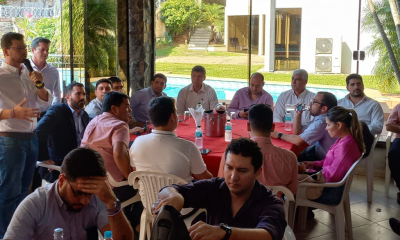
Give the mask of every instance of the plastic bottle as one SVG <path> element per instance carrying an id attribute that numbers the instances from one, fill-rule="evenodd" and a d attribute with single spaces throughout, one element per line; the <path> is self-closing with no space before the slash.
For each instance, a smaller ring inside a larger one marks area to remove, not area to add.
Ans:
<path id="1" fill-rule="evenodd" d="M 232 138 L 232 123 L 231 123 L 229 118 L 228 117 L 227 122 L 225 125 L 225 141 L 227 142 L 231 142 Z"/>
<path id="2" fill-rule="evenodd" d="M 292 117 L 290 111 L 287 111 L 286 115 L 285 116 L 285 131 L 291 131 L 292 129 L 292 123 L 293 125 Z"/>
<path id="3" fill-rule="evenodd" d="M 104 234 L 104 240 L 113 240 L 112 235 L 112 231 L 106 231 Z"/>
<path id="4" fill-rule="evenodd" d="M 286 111 L 302 110 L 305 111 L 309 110 L 310 106 L 306 104 L 300 104 L 297 106 L 297 110 L 296 108 L 296 104 L 285 104 L 285 107 Z"/>
<path id="5" fill-rule="evenodd" d="M 56 228 L 54 231 L 53 237 L 54 235 L 54 240 L 63 240 L 63 229 L 61 228 Z"/>
<path id="6" fill-rule="evenodd" d="M 200 108 L 201 106 L 202 108 L 202 105 L 199 101 L 196 107 L 196 110 Z"/>
<path id="7" fill-rule="evenodd" d="M 201 149 L 203 148 L 203 132 L 201 128 L 201 126 L 197 126 L 197 128 L 195 132 L 195 143 L 198 148 Z"/>

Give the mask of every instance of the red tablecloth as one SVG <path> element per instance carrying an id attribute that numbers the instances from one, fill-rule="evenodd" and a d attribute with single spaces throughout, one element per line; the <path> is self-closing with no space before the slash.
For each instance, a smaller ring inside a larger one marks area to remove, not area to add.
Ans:
<path id="1" fill-rule="evenodd" d="M 211 152 L 206 155 L 202 155 L 207 168 L 213 175 L 213 176 L 217 176 L 222 155 L 223 155 L 228 144 L 228 142 L 225 142 L 225 137 L 214 138 L 216 137 L 208 137 L 203 134 L 203 148 L 211 149 Z M 195 138 L 195 130 L 196 128 L 193 120 L 191 120 L 188 124 L 180 123 L 175 133 L 180 137 L 194 142 Z M 233 126 L 232 135 L 233 139 L 241 137 L 249 137 L 246 125 L 248 121 L 244 120 L 233 120 Z M 293 151 L 297 155 L 306 147 L 297 147 L 297 146 L 279 139 L 272 139 L 273 144 L 282 148 Z M 275 129 L 280 132 L 287 133 L 284 128 L 284 123 L 275 123 Z M 138 136 L 134 135 L 131 135 L 129 140 L 134 141 Z M 202 128 L 204 132 L 204 122 L 202 122 Z"/>

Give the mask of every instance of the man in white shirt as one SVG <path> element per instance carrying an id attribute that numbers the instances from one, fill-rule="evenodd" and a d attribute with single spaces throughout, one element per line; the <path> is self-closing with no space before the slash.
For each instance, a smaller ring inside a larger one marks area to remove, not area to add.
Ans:
<path id="1" fill-rule="evenodd" d="M 154 126 L 154 130 L 151 134 L 140 136 L 135 140 L 130 149 L 131 166 L 136 168 L 137 171 L 149 171 L 165 173 L 177 176 L 189 182 L 193 180 L 192 174 L 198 179 L 211 179 L 212 175 L 207 169 L 200 152 L 196 145 L 192 142 L 178 137 L 174 132 L 178 124 L 178 119 L 176 111 L 175 102 L 173 98 L 162 96 L 151 100 L 148 106 L 150 119 Z"/>
<path id="2" fill-rule="evenodd" d="M 46 89 L 43 83 L 43 75 L 35 71 L 29 73 L 22 63 L 27 56 L 27 48 L 22 34 L 9 32 L 3 35 L 1 39 L 1 47 L 3 51 L 5 59 L 0 69 L 0 239 L 4 237 L 5 232 L 15 210 L 21 201 L 27 196 L 30 184 L 32 180 L 35 167 L 38 155 L 38 140 L 35 134 L 37 119 L 40 113 L 38 106 L 47 108 L 52 104 L 53 97 L 49 90 Z"/>
<path id="3" fill-rule="evenodd" d="M 204 83 L 204 81 L 206 78 L 206 69 L 202 66 L 195 66 L 192 70 L 191 75 L 191 79 L 192 83 L 189 85 L 181 89 L 178 95 L 177 100 L 177 111 L 178 115 L 184 114 L 184 111 L 186 111 L 190 108 L 196 108 L 197 103 L 201 103 L 203 108 L 206 110 L 213 110 L 218 103 L 217 95 L 214 89 L 210 86 Z"/>
<path id="4" fill-rule="evenodd" d="M 52 65 L 46 62 L 49 52 L 50 45 L 51 41 L 49 39 L 38 37 L 32 41 L 31 46 L 32 57 L 30 60 L 32 66 L 35 71 L 42 73 L 44 80 L 45 85 L 48 90 L 50 90 L 53 95 L 53 100 L 52 105 L 61 103 L 61 92 L 59 74 L 58 70 Z M 48 110 L 40 108 L 41 112 Z"/>
<path id="5" fill-rule="evenodd" d="M 284 122 L 285 115 L 286 113 L 285 104 L 304 104 L 308 105 L 313 98 L 316 94 L 307 90 L 306 86 L 308 82 L 308 74 L 306 70 L 298 69 L 293 72 L 291 85 L 292 89 L 281 93 L 275 105 L 273 117 L 273 122 Z M 303 127 L 308 126 L 313 121 L 313 117 L 309 111 L 304 111 L 302 115 L 301 122 Z M 294 119 L 295 115 L 295 111 L 291 111 L 292 119 Z"/>
<path id="6" fill-rule="evenodd" d="M 354 108 L 358 115 L 359 121 L 363 121 L 367 124 L 370 131 L 373 135 L 381 133 L 383 128 L 384 119 L 384 115 L 383 110 L 380 104 L 375 100 L 366 96 L 364 92 L 364 87 L 363 83 L 362 76 L 355 74 L 350 74 L 346 79 L 346 87 L 349 92 L 343 99 L 338 100 L 338 106 L 342 106 L 349 109 Z"/>
<path id="7" fill-rule="evenodd" d="M 102 105 L 104 97 L 105 94 L 112 91 L 112 82 L 108 79 L 104 79 L 97 80 L 96 87 L 96 88 L 94 92 L 96 96 L 96 98 L 91 101 L 85 108 L 85 110 L 88 114 L 91 120 L 97 116 L 102 114 Z"/>

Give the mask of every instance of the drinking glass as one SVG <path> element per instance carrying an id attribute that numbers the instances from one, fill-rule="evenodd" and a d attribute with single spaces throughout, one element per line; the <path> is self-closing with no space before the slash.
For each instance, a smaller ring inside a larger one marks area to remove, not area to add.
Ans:
<path id="1" fill-rule="evenodd" d="M 180 122 L 184 121 L 184 115 L 183 114 L 179 114 L 178 117 L 178 125 L 176 129 L 173 131 L 178 131 L 178 127 L 180 123 Z"/>
<path id="2" fill-rule="evenodd" d="M 232 125 L 236 125 L 233 121 L 235 114 L 235 112 L 230 112 L 230 120 Z"/>
<path id="3" fill-rule="evenodd" d="M 189 111 L 185 111 L 184 113 L 184 117 L 183 122 L 185 124 L 189 124 L 191 115 Z"/>

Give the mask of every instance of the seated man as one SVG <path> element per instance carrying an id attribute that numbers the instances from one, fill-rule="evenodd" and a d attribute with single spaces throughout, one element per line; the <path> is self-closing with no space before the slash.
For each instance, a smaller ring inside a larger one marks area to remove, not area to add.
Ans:
<path id="1" fill-rule="evenodd" d="M 396 134 L 396 139 L 392 142 L 388 153 L 388 157 L 389 167 L 391 172 L 391 176 L 394 180 L 396 182 L 396 186 L 400 189 L 400 163 L 399 159 L 400 153 L 400 104 L 397 104 L 393 109 L 387 121 L 386 127 L 387 131 L 390 131 Z M 397 203 L 400 204 L 400 190 L 397 194 Z"/>
<path id="2" fill-rule="evenodd" d="M 133 232 L 124 214 L 121 210 L 120 202 L 115 196 L 106 180 L 106 172 L 103 159 L 99 153 L 89 148 L 78 148 L 71 151 L 64 159 L 59 177 L 54 183 L 41 187 L 24 199 L 15 212 L 3 239 L 17 240 L 34 239 L 53 239 L 53 233 L 56 228 L 63 228 L 63 239 L 87 239 L 87 235 L 95 234 L 96 237 L 98 229 L 104 235 L 104 231 L 112 231 L 114 239 L 133 239 Z"/>
<path id="3" fill-rule="evenodd" d="M 202 66 L 195 66 L 192 70 L 191 75 L 191 79 L 192 83 L 185 87 L 180 90 L 177 99 L 177 111 L 178 115 L 181 115 L 190 108 L 196 108 L 197 104 L 201 102 L 203 109 L 208 110 L 213 110 L 218 103 L 217 95 L 214 89 L 210 86 L 204 83 L 204 81 L 206 78 L 206 69 Z"/>
<path id="4" fill-rule="evenodd" d="M 104 96 L 106 93 L 110 92 L 112 88 L 112 84 L 110 80 L 106 79 L 101 79 L 97 81 L 96 85 L 96 89 L 94 92 L 96 96 L 96 98 L 91 101 L 86 107 L 85 110 L 88 114 L 90 118 L 91 119 L 92 119 L 101 114 L 102 114 L 102 107 Z"/>
<path id="5" fill-rule="evenodd" d="M 124 85 L 123 80 L 118 77 L 114 76 L 108 78 L 112 83 L 112 91 L 123 92 Z"/>
<path id="6" fill-rule="evenodd" d="M 327 125 L 326 122 L 326 115 L 329 110 L 337 105 L 337 99 L 331 92 L 318 92 L 311 102 L 309 111 L 311 116 L 315 116 L 313 121 L 303 132 L 301 123 L 303 111 L 296 111 L 296 113 L 293 125 L 293 135 L 282 133 L 275 131 L 271 133 L 271 137 L 281 139 L 297 146 L 300 146 L 309 145 L 298 157 L 298 162 L 307 161 L 316 161 L 324 159 L 326 154 L 332 145 L 336 140 L 336 138 L 332 138 L 325 129 Z"/>
<path id="7" fill-rule="evenodd" d="M 247 124 L 247 130 L 250 131 L 251 140 L 255 141 L 260 147 L 263 153 L 263 170 L 258 179 L 264 186 L 283 186 L 287 188 L 295 195 L 297 191 L 298 183 L 298 165 L 296 155 L 292 152 L 273 145 L 271 141 L 270 134 L 274 130 L 275 126 L 272 121 L 273 117 L 273 112 L 271 108 L 264 104 L 258 104 L 251 107 L 248 112 L 249 120 Z M 225 156 L 223 156 L 219 168 L 218 177 L 224 177 L 225 160 Z"/>
<path id="8" fill-rule="evenodd" d="M 306 70 L 298 69 L 293 72 L 292 77 L 291 85 L 292 89 L 281 93 L 279 96 L 274 108 L 274 115 L 273 122 L 284 122 L 286 111 L 285 104 L 308 104 L 315 95 L 315 93 L 308 91 L 306 87 L 308 80 L 308 74 Z M 303 127 L 307 126 L 312 123 L 313 118 L 308 111 L 302 114 L 301 122 Z M 294 119 L 295 115 L 295 111 L 291 111 L 292 119 Z"/>
<path id="9" fill-rule="evenodd" d="M 250 81 L 250 87 L 246 87 L 238 90 L 235 94 L 227 110 L 229 112 L 235 112 L 235 118 L 247 119 L 249 114 L 247 111 L 252 105 L 257 104 L 268 104 L 272 109 L 273 105 L 273 100 L 272 96 L 263 89 L 264 84 L 264 76 L 260 73 L 256 72 L 251 76 Z"/>
<path id="10" fill-rule="evenodd" d="M 81 146 L 88 146 L 99 152 L 104 157 L 106 170 L 111 174 L 115 181 L 120 182 L 128 179 L 129 174 L 132 172 L 128 150 L 130 141 L 128 123 L 131 110 L 129 106 L 129 98 L 126 94 L 118 92 L 108 92 L 104 97 L 102 108 L 103 113 L 92 120 L 91 121 L 86 128 L 84 136 L 82 140 Z M 135 196 L 137 191 L 128 185 L 128 186 L 118 187 L 112 188 L 118 199 L 122 202 Z M 135 210 L 128 206 L 124 208 L 124 211 L 134 228 L 140 223 L 141 203 L 140 204 L 135 204 Z"/>
<path id="11" fill-rule="evenodd" d="M 282 239 L 287 224 L 285 220 L 285 213 L 282 201 L 278 198 L 268 189 L 263 186 L 257 179 L 262 171 L 263 155 L 256 142 L 246 138 L 233 139 L 228 146 L 225 152 L 226 163 L 224 169 L 224 178 L 216 178 L 194 182 L 182 186 L 174 185 L 162 189 L 159 194 L 161 201 L 156 208 L 154 213 L 163 205 L 171 205 L 179 211 L 183 208 L 205 208 L 207 211 L 206 223 L 199 221 L 188 229 L 193 240 L 194 235 L 210 240 L 233 239 L 260 240 L 258 239 L 278 240 Z"/>
<path id="12" fill-rule="evenodd" d="M 133 94 L 130 100 L 130 106 L 133 111 L 132 115 L 135 121 L 145 124 L 150 119 L 149 117 L 147 108 L 151 99 L 162 96 L 166 96 L 168 95 L 162 91 L 166 88 L 167 81 L 167 77 L 163 74 L 160 73 L 155 75 L 151 82 L 151 86 L 138 91 Z"/>
<path id="13" fill-rule="evenodd" d="M 375 100 L 366 96 L 364 92 L 364 87 L 363 83 L 362 76 L 355 74 L 350 74 L 346 79 L 346 87 L 349 92 L 347 96 L 342 99 L 338 100 L 338 106 L 342 106 L 348 109 L 354 108 L 358 115 L 360 121 L 364 121 L 373 135 L 381 133 L 383 128 L 384 119 L 384 115 L 383 110 L 380 104 Z"/>
<path id="14" fill-rule="evenodd" d="M 178 119 L 174 99 L 169 97 L 159 97 L 151 100 L 148 107 L 149 115 L 154 128 L 151 134 L 141 136 L 136 139 L 132 145 L 130 150 L 131 160 L 131 164 L 138 171 L 151 171 L 171 174 L 179 177 L 189 182 L 193 180 L 192 175 L 198 179 L 208 179 L 212 178 L 212 174 L 207 169 L 200 152 L 196 145 L 192 142 L 178 137 L 174 132 L 178 124 Z"/>

